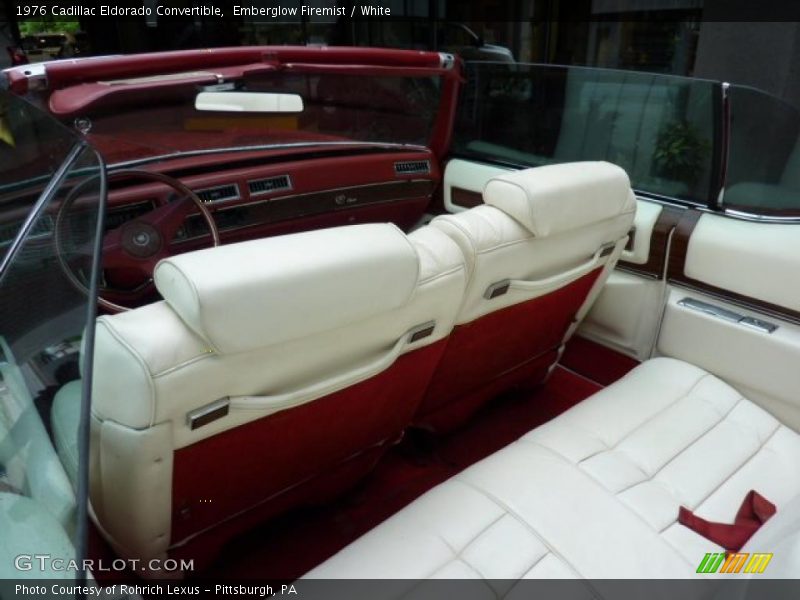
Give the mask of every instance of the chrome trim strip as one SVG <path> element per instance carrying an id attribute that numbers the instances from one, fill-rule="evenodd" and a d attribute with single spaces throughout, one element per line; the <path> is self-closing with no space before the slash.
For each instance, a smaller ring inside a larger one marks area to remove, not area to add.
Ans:
<path id="1" fill-rule="evenodd" d="M 720 158 L 721 162 L 719 170 L 719 191 L 716 200 L 716 208 L 723 208 L 724 195 L 726 187 L 729 163 L 731 140 L 731 113 L 730 90 L 730 83 L 726 82 L 721 82 L 721 116 L 722 124 Z"/>
<path id="2" fill-rule="evenodd" d="M 177 152 L 151 157 L 111 164 L 108 169 L 126 168 L 139 165 L 159 162 L 173 159 L 218 154 L 280 149 L 323 147 L 370 147 L 390 149 L 398 148 L 407 150 L 430 151 L 427 147 L 422 145 L 385 142 L 339 141 L 319 141 L 315 142 L 301 142 L 278 144 L 269 144 L 250 146 L 212 148 L 185 152 Z"/>
<path id="3" fill-rule="evenodd" d="M 446 70 L 450 70 L 454 67 L 455 63 L 455 59 L 453 55 L 454 54 L 439 52 L 439 59 L 441 68 Z"/>
<path id="4" fill-rule="evenodd" d="M 685 297 L 677 302 L 678 305 L 733 323 L 741 325 L 765 333 L 770 334 L 778 329 L 778 325 L 755 317 L 745 315 L 722 307 L 689 297 Z"/>

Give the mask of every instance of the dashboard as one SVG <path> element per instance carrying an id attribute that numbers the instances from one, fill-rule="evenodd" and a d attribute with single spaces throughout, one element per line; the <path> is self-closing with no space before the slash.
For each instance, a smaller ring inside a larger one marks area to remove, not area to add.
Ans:
<path id="1" fill-rule="evenodd" d="M 272 160 L 264 157 L 228 157 L 225 163 L 179 165 L 158 170 L 179 180 L 195 192 L 213 214 L 223 243 L 227 243 L 325 227 L 371 222 L 393 222 L 406 231 L 421 219 L 440 180 L 439 165 L 428 151 L 368 151 L 355 153 L 351 150 L 345 153 L 319 153 Z M 113 229 L 167 201 L 171 191 L 157 184 L 121 181 L 109 189 L 109 208 L 107 212 L 106 230 Z M 188 216 L 173 242 L 173 251 L 180 252 L 208 245 L 210 235 L 199 211 Z"/>

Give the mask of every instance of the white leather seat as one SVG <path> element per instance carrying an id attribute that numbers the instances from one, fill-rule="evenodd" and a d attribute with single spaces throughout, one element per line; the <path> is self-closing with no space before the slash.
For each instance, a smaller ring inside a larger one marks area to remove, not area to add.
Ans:
<path id="1" fill-rule="evenodd" d="M 731 523 L 747 492 L 753 488 L 778 506 L 778 512 L 742 551 L 775 552 L 771 547 L 760 547 L 759 537 L 773 544 L 782 539 L 794 549 L 775 573 L 795 577 L 800 571 L 797 501 L 800 490 L 800 436 L 720 380 L 691 365 L 668 358 L 657 358 L 642 364 L 618 382 L 437 487 L 306 575 L 310 578 L 484 578 L 504 585 L 519 578 L 692 578 L 705 553 L 725 551 L 676 521 L 681 504 L 703 518 Z"/>
<path id="2" fill-rule="evenodd" d="M 622 251 L 634 219 L 636 204 L 627 174 L 620 168 L 607 162 L 583 162 L 554 165 L 506 173 L 489 180 L 483 192 L 485 204 L 457 214 L 438 217 L 429 225 L 446 233 L 457 243 L 466 257 L 469 281 L 456 321 L 456 327 L 415 421 L 418 426 L 439 431 L 453 428 L 468 418 L 477 408 L 506 389 L 520 383 L 537 384 L 545 378 L 558 357 L 559 349 L 583 318 Z"/>
<path id="3" fill-rule="evenodd" d="M 93 394 L 91 501 L 96 520 L 120 556 L 144 559 L 172 555 L 209 557 L 225 539 L 263 519 L 300 504 L 323 500 L 347 487 L 369 470 L 385 449 L 399 438 L 413 415 L 450 332 L 465 284 L 464 258 L 456 245 L 444 233 L 428 227 L 408 236 L 391 224 L 373 224 L 314 231 L 253 241 L 179 255 L 158 263 L 154 281 L 165 300 L 118 315 L 99 317 L 97 324 Z M 66 412 L 61 406 L 54 418 Z"/>

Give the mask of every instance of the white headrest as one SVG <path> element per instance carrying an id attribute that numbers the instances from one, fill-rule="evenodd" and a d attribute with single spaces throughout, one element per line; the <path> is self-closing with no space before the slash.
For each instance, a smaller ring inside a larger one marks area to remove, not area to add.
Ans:
<path id="1" fill-rule="evenodd" d="M 635 211 L 635 201 L 628 176 L 622 168 L 606 162 L 576 162 L 534 168 L 510 172 L 493 178 L 487 182 L 483 192 L 484 201 L 509 215 L 537 237 L 543 237 L 583 227 L 621 215 Z"/>
<path id="2" fill-rule="evenodd" d="M 246 351 L 337 328 L 404 305 L 414 292 L 418 282 L 419 260 L 415 250 L 401 230 L 391 224 L 371 224 L 334 228 L 244 242 L 178 255 L 161 261 L 155 269 L 154 282 L 165 300 L 189 327 L 209 343 L 216 352 L 229 354 Z"/>

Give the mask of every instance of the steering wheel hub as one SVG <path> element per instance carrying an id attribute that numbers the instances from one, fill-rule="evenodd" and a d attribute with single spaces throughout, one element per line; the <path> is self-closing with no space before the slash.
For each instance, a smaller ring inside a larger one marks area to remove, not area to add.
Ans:
<path id="1" fill-rule="evenodd" d="M 121 231 L 121 243 L 124 251 L 133 256 L 139 258 L 150 258 L 156 254 L 161 250 L 163 243 L 162 237 L 156 228 L 147 223 L 139 221 L 132 221 L 123 225 Z"/>

